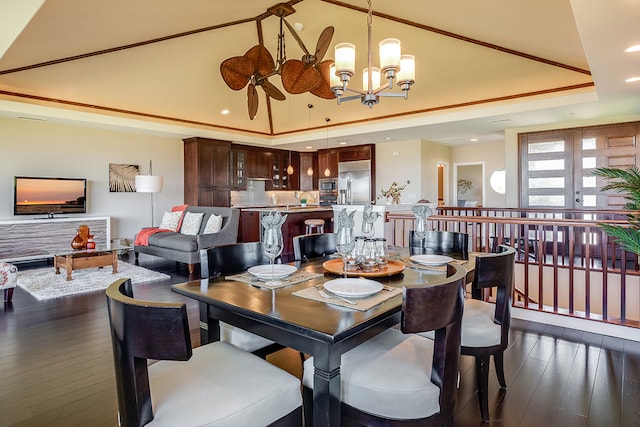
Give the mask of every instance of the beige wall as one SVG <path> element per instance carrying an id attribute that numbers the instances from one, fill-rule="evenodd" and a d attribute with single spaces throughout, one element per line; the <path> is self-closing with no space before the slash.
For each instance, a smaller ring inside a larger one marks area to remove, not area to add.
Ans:
<path id="1" fill-rule="evenodd" d="M 33 217 L 13 216 L 13 177 L 17 175 L 59 177 L 78 177 L 87 179 L 88 216 L 111 216 L 111 236 L 132 238 L 143 226 L 151 226 L 151 194 L 135 193 L 110 193 L 108 186 L 108 163 L 138 164 L 142 174 L 148 174 L 149 160 L 153 160 L 153 173 L 164 177 L 164 190 L 154 195 L 155 205 L 155 226 L 159 224 L 163 211 L 183 202 L 183 145 L 180 139 L 42 122 L 7 118 L 0 118 L 0 146 L 3 150 L 0 172 L 0 219 L 25 219 Z"/>
<path id="2" fill-rule="evenodd" d="M 462 146 L 455 146 L 451 148 L 451 158 L 452 164 L 459 163 L 463 163 L 484 162 L 484 205 L 488 207 L 505 207 L 506 199 L 505 195 L 501 195 L 492 190 L 489 181 L 492 173 L 496 170 L 505 169 L 505 145 L 501 141 L 496 143 L 474 144 L 469 144 Z M 468 193 L 464 198 L 471 199 Z"/>

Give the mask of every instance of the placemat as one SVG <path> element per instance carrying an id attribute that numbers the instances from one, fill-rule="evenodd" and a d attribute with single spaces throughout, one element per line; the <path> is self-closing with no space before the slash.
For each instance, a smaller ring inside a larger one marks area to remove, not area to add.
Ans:
<path id="1" fill-rule="evenodd" d="M 313 287 L 303 289 L 292 293 L 292 295 L 327 303 L 360 311 L 366 311 L 402 293 L 402 289 L 384 285 L 383 290 L 371 296 L 363 298 L 346 298 L 357 304 L 350 304 L 326 290 L 323 291 L 332 298 L 326 298 L 320 295 L 320 290 L 323 290 L 323 285 L 318 285 Z"/>
<path id="2" fill-rule="evenodd" d="M 280 279 L 275 279 L 280 281 L 279 285 L 271 286 L 267 285 L 265 281 L 257 278 L 249 273 L 245 272 L 225 277 L 225 280 L 230 280 L 244 282 L 261 288 L 270 289 L 277 289 L 286 286 L 303 282 L 310 279 L 325 276 L 321 273 L 316 273 L 298 270 L 288 276 Z"/>
<path id="3" fill-rule="evenodd" d="M 446 272 L 447 270 L 447 265 L 431 266 L 413 261 L 409 258 L 402 259 L 406 266 L 416 269 L 421 270 L 426 270 Z M 450 261 L 450 263 L 464 266 L 471 261 L 471 255 L 469 260 L 455 260 Z"/>

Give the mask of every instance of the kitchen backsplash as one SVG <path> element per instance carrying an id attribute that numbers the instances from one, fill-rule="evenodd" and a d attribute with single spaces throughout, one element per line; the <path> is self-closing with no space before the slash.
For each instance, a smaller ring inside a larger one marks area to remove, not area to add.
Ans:
<path id="1" fill-rule="evenodd" d="M 247 191 L 231 191 L 231 206 L 238 206 L 242 207 L 251 206 L 282 206 L 295 204 L 295 194 L 298 193 L 298 201 L 305 199 L 308 205 L 317 205 L 319 198 L 318 191 L 289 191 L 275 190 L 267 191 L 265 188 L 265 181 L 255 180 L 247 180 Z"/>

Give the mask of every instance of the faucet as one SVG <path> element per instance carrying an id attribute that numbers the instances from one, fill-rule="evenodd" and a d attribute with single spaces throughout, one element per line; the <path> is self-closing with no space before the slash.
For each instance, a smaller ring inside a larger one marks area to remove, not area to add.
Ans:
<path id="1" fill-rule="evenodd" d="M 295 206 L 299 206 L 299 195 L 297 191 L 295 193 L 294 191 Z"/>

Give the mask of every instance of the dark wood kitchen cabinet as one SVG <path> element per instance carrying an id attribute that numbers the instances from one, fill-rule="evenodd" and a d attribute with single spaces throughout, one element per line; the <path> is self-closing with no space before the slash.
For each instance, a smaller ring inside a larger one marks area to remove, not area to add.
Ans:
<path id="1" fill-rule="evenodd" d="M 338 167 L 339 151 L 335 149 L 325 149 L 321 150 L 318 150 L 318 178 L 324 178 L 329 177 L 334 178 L 338 178 Z M 329 169 L 329 175 L 325 174 L 325 170 Z"/>
<path id="2" fill-rule="evenodd" d="M 238 241 L 241 242 L 256 242 L 260 241 L 261 226 L 260 221 L 260 212 L 251 210 L 241 210 L 240 221 L 240 231 Z"/>
<path id="3" fill-rule="evenodd" d="M 230 142 L 203 138 L 196 137 L 183 140 L 184 144 L 184 203 L 189 205 L 206 206 L 230 206 Z"/>
<path id="4" fill-rule="evenodd" d="M 271 152 L 265 150 L 253 149 L 249 149 L 247 152 L 247 177 L 250 179 L 255 179 L 272 180 L 272 172 L 273 156 Z"/>
<path id="5" fill-rule="evenodd" d="M 367 144 L 365 145 L 360 145 L 351 147 L 339 148 L 338 162 L 354 161 L 365 160 L 370 160 L 374 157 L 373 153 L 376 147 L 372 144 Z"/>
<path id="6" fill-rule="evenodd" d="M 247 151 L 242 149 L 237 149 L 232 146 L 230 153 L 230 184 L 232 190 L 246 190 L 247 184 Z"/>
<path id="7" fill-rule="evenodd" d="M 318 171 L 317 154 L 314 152 L 301 152 L 299 155 L 299 167 L 298 171 L 299 183 L 299 189 L 302 191 L 310 191 L 318 189 Z M 310 176 L 307 172 L 310 167 L 313 173 Z"/>

